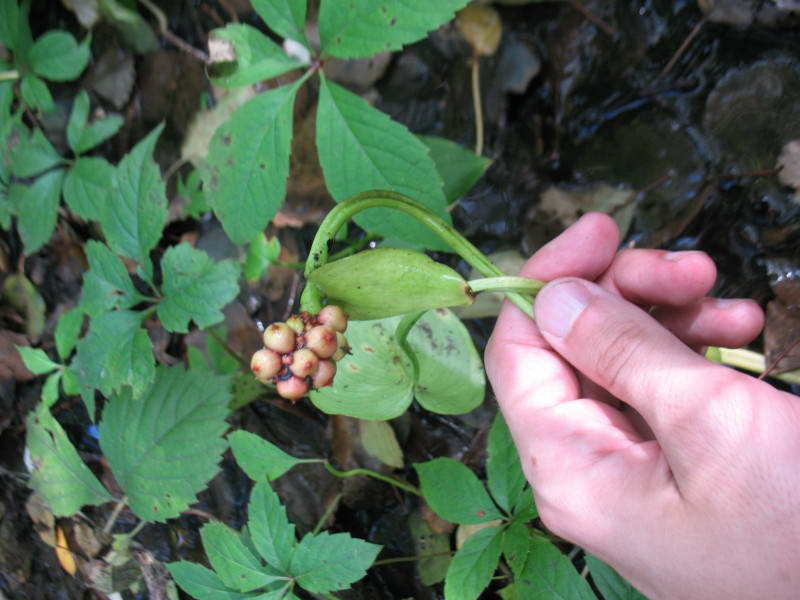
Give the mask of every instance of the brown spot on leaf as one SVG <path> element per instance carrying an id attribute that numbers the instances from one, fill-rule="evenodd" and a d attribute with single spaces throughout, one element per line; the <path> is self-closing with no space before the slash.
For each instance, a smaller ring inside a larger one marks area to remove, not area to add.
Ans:
<path id="1" fill-rule="evenodd" d="M 395 26 L 397 23 L 397 19 L 398 18 L 394 17 L 390 20 L 390 26 Z"/>
<path id="2" fill-rule="evenodd" d="M 230 146 L 231 144 L 231 137 L 230 135 L 227 135 L 223 136 L 223 144 L 226 146 Z"/>
<path id="3" fill-rule="evenodd" d="M 370 353 L 374 353 L 375 351 L 375 349 L 367 344 L 362 344 L 362 346 L 361 347 L 364 352 Z"/>
<path id="4" fill-rule="evenodd" d="M 355 363 L 351 362 L 347 363 L 347 367 L 350 371 L 354 372 L 358 372 L 360 371 L 360 367 L 358 367 Z"/>

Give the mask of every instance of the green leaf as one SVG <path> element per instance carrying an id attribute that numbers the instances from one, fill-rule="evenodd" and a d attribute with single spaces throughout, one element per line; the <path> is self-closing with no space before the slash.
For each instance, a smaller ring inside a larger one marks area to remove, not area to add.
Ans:
<path id="1" fill-rule="evenodd" d="M 522 523 L 526 523 L 538 517 L 538 510 L 535 504 L 535 500 L 532 490 L 529 488 L 519 497 L 517 505 L 514 509 L 514 520 Z"/>
<path id="2" fill-rule="evenodd" d="M 94 317 L 117 308 L 129 308 L 142 301 L 142 297 L 136 290 L 122 260 L 102 243 L 90 239 L 85 246 L 85 250 L 89 263 L 89 269 L 84 275 L 81 301 L 80 306 L 87 315 Z"/>
<path id="3" fill-rule="evenodd" d="M 292 135 L 293 103 L 299 85 L 293 84 L 262 93 L 247 102 L 235 112 L 231 119 L 217 129 L 209 148 L 208 163 L 204 171 L 204 180 L 210 203 L 229 237 L 238 244 L 249 242 L 258 233 L 263 231 L 282 203 L 285 195 Z"/>
<path id="4" fill-rule="evenodd" d="M 48 409 L 56 403 L 59 397 L 59 384 L 62 378 L 63 372 L 56 372 L 48 376 L 42 389 L 41 398 L 42 402 Z"/>
<path id="5" fill-rule="evenodd" d="M 581 577 L 567 557 L 552 543 L 538 536 L 532 536 L 529 541 L 529 555 L 523 571 L 517 579 L 516 583 L 519 588 L 519 596 L 528 600 L 597 600 L 586 580 Z"/>
<path id="6" fill-rule="evenodd" d="M 594 556 L 587 553 L 585 559 L 593 581 L 596 586 L 603 595 L 604 600 L 646 600 L 646 597 L 637 590 L 621 576 L 611 567 Z"/>
<path id="7" fill-rule="evenodd" d="M 85 313 L 82 309 L 76 306 L 62 313 L 58 321 L 54 334 L 56 347 L 60 358 L 65 361 L 74 349 L 77 342 L 83 322 Z"/>
<path id="8" fill-rule="evenodd" d="M 265 561 L 271 566 L 283 572 L 288 572 L 296 544 L 295 535 L 295 526 L 288 521 L 285 508 L 281 504 L 278 496 L 266 480 L 262 479 L 257 482 L 252 491 L 248 510 L 249 516 L 248 527 L 253 545 Z"/>
<path id="9" fill-rule="evenodd" d="M 488 442 L 488 456 L 486 466 L 487 471 L 488 487 L 495 501 L 509 516 L 513 513 L 523 493 L 526 484 L 526 480 L 521 468 L 519 457 L 508 427 L 499 411 L 498 412 L 489 433 Z"/>
<path id="10" fill-rule="evenodd" d="M 240 372 L 241 365 L 239 361 L 228 352 L 220 341 L 218 341 L 217 336 L 222 340 L 227 339 L 226 325 L 222 324 L 209 330 L 209 334 L 206 339 L 206 347 L 209 364 L 213 372 L 224 375 Z"/>
<path id="11" fill-rule="evenodd" d="M 228 440 L 236 460 L 239 465 L 252 480 L 259 482 L 278 478 L 291 468 L 301 463 L 318 462 L 314 459 L 298 459 L 286 453 L 275 445 L 256 435 L 245 431 L 239 430 L 228 435 Z"/>
<path id="12" fill-rule="evenodd" d="M 366 57 L 382 52 L 396 50 L 407 44 L 420 40 L 430 31 L 439 27 L 452 19 L 456 11 L 465 6 L 469 0 L 386 0 L 379 2 L 372 0 L 350 0 L 347 7 L 342 6 L 341 0 L 323 0 L 319 16 L 319 29 L 323 54 L 346 58 Z"/>
<path id="13" fill-rule="evenodd" d="M 444 580 L 452 558 L 449 552 L 451 548 L 449 534 L 436 532 L 421 515 L 421 511 L 417 509 L 408 517 L 409 529 L 414 545 L 414 554 L 418 556 L 439 555 L 421 559 L 416 562 L 416 566 L 421 583 L 428 586 L 438 583 Z"/>
<path id="14" fill-rule="evenodd" d="M 50 238 L 55 228 L 61 191 L 65 172 L 61 168 L 42 174 L 31 186 L 15 185 L 11 187 L 10 193 L 18 219 L 17 226 L 25 248 L 25 254 L 29 256 L 41 248 Z"/>
<path id="15" fill-rule="evenodd" d="M 186 561 L 166 563 L 167 568 L 179 586 L 197 600 L 242 600 L 260 597 L 255 594 L 245 594 L 234 590 L 226 586 L 216 573 L 199 564 Z"/>
<path id="16" fill-rule="evenodd" d="M 218 462 L 227 445 L 221 436 L 228 426 L 225 421 L 229 396 L 227 377 L 185 370 L 181 367 L 158 367 L 152 387 L 135 402 L 129 387 L 111 398 L 104 411 L 100 431 L 100 445 L 117 480 L 127 495 L 130 508 L 141 519 L 160 522 L 176 517 L 196 500 L 195 496 L 218 471 Z"/>
<path id="17" fill-rule="evenodd" d="M 403 453 L 394 431 L 389 423 L 385 421 L 365 420 L 358 420 L 359 435 L 362 446 L 367 453 L 389 466 L 400 469 L 404 466 Z"/>
<path id="18" fill-rule="evenodd" d="M 454 523 L 467 524 L 485 523 L 497 519 L 503 519 L 502 515 L 492 501 L 483 485 L 472 471 L 462 463 L 447 457 L 440 457 L 424 463 L 416 463 L 414 466 L 418 473 L 423 494 L 430 507 L 441 517 Z"/>
<path id="19" fill-rule="evenodd" d="M 89 95 L 83 89 L 75 99 L 67 128 L 67 135 L 70 146 L 76 155 L 80 154 L 98 145 L 115 134 L 125 121 L 118 115 L 110 115 L 93 123 L 87 127 L 87 122 L 90 105 Z"/>
<path id="20" fill-rule="evenodd" d="M 147 54 L 159 48 L 159 41 L 149 24 L 136 10 L 136 6 L 124 0 L 98 0 L 99 9 L 104 22 L 111 24 L 117 29 L 127 44 L 136 52 L 140 54 Z"/>
<path id="21" fill-rule="evenodd" d="M 209 560 L 215 571 L 225 585 L 243 592 L 252 591 L 275 581 L 280 578 L 266 572 L 257 557 L 252 554 L 242 541 L 239 534 L 220 522 L 211 522 L 204 525 L 201 529 L 201 534 L 203 545 Z"/>
<path id="22" fill-rule="evenodd" d="M 502 549 L 504 558 L 512 570 L 515 578 L 519 578 L 526 563 L 530 548 L 530 542 L 531 534 L 529 529 L 523 524 L 513 520 L 505 529 L 503 536 Z"/>
<path id="23" fill-rule="evenodd" d="M 322 77 L 316 124 L 319 159 L 324 173 L 326 185 L 336 201 L 340 202 L 357 193 L 372 189 L 386 189 L 404 194 L 422 203 L 447 222 L 451 222 L 440 178 L 424 144 L 405 128 L 352 93 Z M 390 209 L 376 208 L 359 213 L 354 219 L 361 227 L 369 231 L 431 249 L 450 250 L 448 246 L 424 226 L 409 216 Z"/>
<path id="24" fill-rule="evenodd" d="M 296 41 L 309 48 L 304 32 L 306 17 L 307 0 L 253 0 L 252 4 L 254 9 L 270 29 L 282 37 Z"/>
<path id="25" fill-rule="evenodd" d="M 350 584 L 362 578 L 381 550 L 381 546 L 356 539 L 345 533 L 330 534 L 325 531 L 317 535 L 306 534 L 297 546 L 291 560 L 290 572 L 297 580 L 298 584 L 306 590 L 313 593 L 322 593 L 349 588 Z"/>
<path id="26" fill-rule="evenodd" d="M 44 498 L 55 516 L 69 516 L 75 514 L 85 505 L 97 505 L 114 499 L 99 482 L 88 467 L 80 458 L 75 448 L 68 439 L 62 427 L 51 415 L 45 403 L 40 403 L 38 407 L 28 415 L 26 422 L 27 437 L 26 442 L 34 468 L 29 483 L 30 487 Z"/>
<path id="27" fill-rule="evenodd" d="M 290 56 L 277 44 L 253 27 L 246 24 L 229 24 L 225 28 L 214 30 L 211 34 L 212 39 L 225 40 L 233 45 L 236 58 L 234 62 L 216 63 L 211 74 L 211 79 L 214 84 L 224 88 L 242 87 L 275 77 L 303 66 L 301 62 Z"/>
<path id="28" fill-rule="evenodd" d="M 467 193 L 481 177 L 492 163 L 490 159 L 477 155 L 473 152 L 447 139 L 434 136 L 417 136 L 428 147 L 431 157 L 444 184 L 443 190 L 448 203 L 451 204 L 457 201 Z"/>
<path id="29" fill-rule="evenodd" d="M 59 368 L 60 365 L 52 361 L 43 350 L 22 346 L 15 346 L 20 355 L 27 369 L 35 375 L 40 375 L 49 373 Z"/>
<path id="30" fill-rule="evenodd" d="M 102 220 L 102 216 L 115 196 L 114 192 L 115 178 L 115 169 L 109 162 L 102 158 L 94 157 L 79 157 L 68 172 L 64 182 L 63 191 L 64 199 L 72 212 L 87 220 Z"/>
<path id="31" fill-rule="evenodd" d="M 28 22 L 29 2 L 23 2 L 20 6 L 17 0 L 0 0 L 0 42 L 13 51 L 19 61 L 26 57 L 32 43 L 32 36 Z"/>
<path id="32" fill-rule="evenodd" d="M 31 73 L 25 73 L 21 79 L 20 90 L 24 103 L 34 109 L 38 109 L 44 112 L 49 112 L 53 111 L 55 107 L 52 96 L 47 85 L 42 79 Z"/>
<path id="33" fill-rule="evenodd" d="M 280 254 L 280 243 L 277 236 L 270 239 L 269 240 L 263 232 L 259 232 L 251 241 L 248 250 L 244 267 L 244 275 L 247 280 L 253 282 L 258 281 L 265 273 L 269 265 L 277 261 Z"/>
<path id="34" fill-rule="evenodd" d="M 69 81 L 78 77 L 88 64 L 90 57 L 90 36 L 87 36 L 79 45 L 70 33 L 59 30 L 52 30 L 47 32 L 35 41 L 28 55 L 32 70 L 38 75 L 52 81 Z"/>
<path id="35" fill-rule="evenodd" d="M 199 170 L 193 170 L 187 177 L 185 181 L 179 176 L 177 180 L 177 195 L 187 200 L 183 210 L 187 217 L 198 219 L 207 212 L 211 210 L 202 187 L 202 180 Z"/>
<path id="36" fill-rule="evenodd" d="M 165 329 L 172 332 L 187 333 L 189 321 L 193 320 L 201 329 L 219 322 L 225 318 L 220 310 L 237 296 L 239 289 L 238 285 L 239 265 L 230 260 L 216 262 L 203 251 L 183 243 L 167 249 L 161 262 L 163 278 L 162 292 L 164 296 L 157 309 L 158 315 Z"/>
<path id="37" fill-rule="evenodd" d="M 503 529 L 499 527 L 487 527 L 470 536 L 454 556 L 447 573 L 445 581 L 444 594 L 446 600 L 476 600 L 488 585 L 497 567 L 502 547 Z"/>
<path id="38" fill-rule="evenodd" d="M 163 128 L 163 124 L 157 127 L 134 147 L 129 154 L 124 157 L 117 167 L 116 178 L 115 202 L 108 205 L 101 213 L 101 222 L 108 246 L 117 253 L 137 260 L 149 274 L 150 268 L 149 253 L 158 242 L 167 218 L 167 202 L 165 194 L 165 185 L 158 167 L 152 159 L 153 151 L 157 140 Z"/>
<path id="39" fill-rule="evenodd" d="M 154 362 L 151 342 L 147 332 L 140 327 L 143 315 L 129 311 L 118 311 L 102 314 L 91 319 L 89 331 L 77 344 L 77 353 L 72 363 L 71 367 L 82 387 L 82 395 L 89 411 L 90 418 L 94 416 L 94 389 L 98 389 L 107 396 L 125 386 L 132 386 L 135 398 L 140 396 L 150 385 L 155 375 Z"/>
<path id="40" fill-rule="evenodd" d="M 13 174 L 21 178 L 28 178 L 39 174 L 61 163 L 62 159 L 41 130 L 36 128 L 27 139 L 23 138 L 10 155 L 10 169 Z"/>
<path id="41" fill-rule="evenodd" d="M 381 320 L 350 322 L 347 337 L 353 353 L 338 362 L 335 385 L 311 392 L 310 398 L 319 409 L 331 414 L 344 414 L 362 419 L 377 420 L 390 420 L 406 411 L 415 393 L 419 402 L 429 410 L 446 414 L 457 414 L 469 412 L 482 402 L 484 393 L 484 377 L 481 362 L 468 333 L 462 322 L 445 308 L 426 313 L 410 332 L 407 341 L 416 353 L 420 369 L 419 381 L 415 385 L 411 377 L 412 368 L 409 359 L 396 341 L 394 333 L 401 316 Z"/>

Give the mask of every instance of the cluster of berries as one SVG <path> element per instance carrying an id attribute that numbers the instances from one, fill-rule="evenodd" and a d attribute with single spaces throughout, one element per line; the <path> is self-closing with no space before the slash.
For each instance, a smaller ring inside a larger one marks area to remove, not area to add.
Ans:
<path id="1" fill-rule="evenodd" d="M 260 382 L 274 384 L 279 395 L 294 402 L 307 394 L 309 389 L 318 389 L 331 384 L 336 372 L 336 362 L 349 353 L 350 349 L 343 334 L 347 326 L 348 315 L 337 306 L 327 305 L 316 316 L 305 312 L 290 317 L 286 322 L 271 323 L 265 330 L 263 336 L 264 348 L 254 353 L 250 364 L 252 372 Z"/>

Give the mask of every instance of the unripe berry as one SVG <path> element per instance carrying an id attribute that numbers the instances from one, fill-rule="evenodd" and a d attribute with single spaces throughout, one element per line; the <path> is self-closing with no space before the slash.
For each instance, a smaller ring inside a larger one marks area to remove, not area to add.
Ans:
<path id="1" fill-rule="evenodd" d="M 279 380 L 276 385 L 277 392 L 280 396 L 293 402 L 298 400 L 307 394 L 308 390 L 308 385 L 304 379 L 294 376 L 284 380 Z"/>
<path id="2" fill-rule="evenodd" d="M 293 351 L 295 347 L 295 332 L 285 323 L 281 322 L 277 322 L 269 325 L 265 330 L 263 336 L 264 345 L 269 349 L 279 353 L 287 353 Z"/>
<path id="3" fill-rule="evenodd" d="M 346 331 L 348 320 L 348 316 L 340 307 L 333 305 L 328 305 L 321 309 L 317 317 L 318 322 L 338 332 L 342 332 Z"/>
<path id="4" fill-rule="evenodd" d="M 332 384 L 336 371 L 336 366 L 334 362 L 330 360 L 323 360 L 319 362 L 318 370 L 317 370 L 312 377 L 312 387 L 316 389 L 324 387 Z"/>
<path id="5" fill-rule="evenodd" d="M 277 353 L 268 349 L 261 349 L 254 353 L 251 359 L 250 368 L 256 378 L 261 382 L 266 383 L 271 378 L 278 374 L 282 366 L 281 356 Z"/>
<path id="6" fill-rule="evenodd" d="M 337 332 L 337 350 L 333 356 L 333 359 L 337 362 L 342 359 L 347 355 L 351 353 L 351 348 L 348 343 L 346 337 L 341 333 Z"/>
<path id="7" fill-rule="evenodd" d="M 304 348 L 294 352 L 292 356 L 292 361 L 289 368 L 294 375 L 301 378 L 314 375 L 320 363 L 318 356 L 310 348 Z"/>
<path id="8" fill-rule="evenodd" d="M 305 335 L 306 347 L 312 350 L 321 359 L 326 359 L 331 357 L 336 353 L 337 347 L 337 341 L 336 332 L 332 329 L 326 326 L 316 326 L 309 330 Z"/>
<path id="9" fill-rule="evenodd" d="M 305 329 L 305 322 L 300 315 L 292 315 L 286 322 L 290 329 L 292 329 L 295 333 L 299 335 L 303 333 Z"/>

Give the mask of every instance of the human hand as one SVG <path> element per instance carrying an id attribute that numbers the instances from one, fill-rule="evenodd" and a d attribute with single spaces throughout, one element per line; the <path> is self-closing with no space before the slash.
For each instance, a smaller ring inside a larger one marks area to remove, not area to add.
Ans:
<path id="1" fill-rule="evenodd" d="M 712 262 L 704 253 L 633 250 L 617 253 L 618 233 L 612 219 L 592 213 L 531 257 L 521 275 L 552 282 L 539 293 L 535 305 L 536 323 L 506 302 L 486 351 L 487 372 L 518 449 L 525 473 L 534 489 L 540 517 L 551 530 L 603 559 L 652 599 L 798 598 L 800 588 L 800 468 L 800 399 L 753 378 L 706 360 L 692 348 L 708 345 L 735 346 L 747 344 L 764 325 L 760 308 L 751 301 L 719 301 L 705 297 L 717 276 Z"/>

